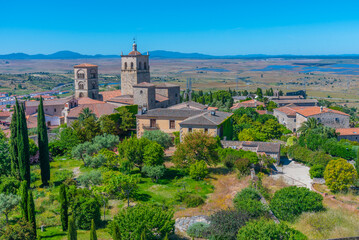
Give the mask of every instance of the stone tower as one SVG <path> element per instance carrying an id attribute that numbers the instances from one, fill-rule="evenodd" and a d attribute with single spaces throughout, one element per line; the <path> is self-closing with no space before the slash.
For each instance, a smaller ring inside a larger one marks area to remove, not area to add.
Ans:
<path id="1" fill-rule="evenodd" d="M 74 66 L 75 90 L 75 98 L 88 97 L 94 99 L 99 99 L 99 95 L 98 74 L 98 66 L 96 65 L 84 63 L 79 65 Z"/>
<path id="2" fill-rule="evenodd" d="M 150 83 L 150 74 L 149 59 L 149 55 L 143 55 L 137 51 L 137 45 L 134 41 L 133 46 L 133 50 L 127 55 L 121 55 L 121 95 L 133 95 L 133 85 L 139 84 L 145 82 Z"/>

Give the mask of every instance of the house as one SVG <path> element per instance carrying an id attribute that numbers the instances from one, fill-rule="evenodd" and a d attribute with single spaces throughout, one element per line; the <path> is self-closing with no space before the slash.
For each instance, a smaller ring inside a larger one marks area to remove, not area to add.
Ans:
<path id="1" fill-rule="evenodd" d="M 277 118 L 279 123 L 283 125 L 287 128 L 293 132 L 296 132 L 297 128 L 296 123 L 297 120 L 296 119 L 297 110 L 303 109 L 306 107 L 301 107 L 293 104 L 289 104 L 289 105 L 277 108 L 273 110 L 273 115 Z"/>
<path id="2" fill-rule="evenodd" d="M 45 122 L 47 127 L 51 127 L 53 126 L 55 127 L 60 125 L 62 120 L 61 119 L 63 118 L 58 116 L 45 114 Z M 26 116 L 27 128 L 29 129 L 38 127 L 37 126 L 37 117 L 38 113 L 34 113 L 34 114 Z"/>
<path id="3" fill-rule="evenodd" d="M 338 138 L 339 142 L 341 139 L 347 139 L 347 140 L 359 142 L 359 128 L 339 128 L 335 131 L 339 134 Z"/>
<path id="4" fill-rule="evenodd" d="M 185 102 L 177 104 L 173 106 L 169 107 L 169 109 L 191 109 L 200 110 L 204 110 L 208 109 L 208 106 L 192 101 L 187 101 L 189 102 Z"/>
<path id="5" fill-rule="evenodd" d="M 278 107 L 281 107 L 290 104 L 294 104 L 298 106 L 317 106 L 318 102 L 318 100 L 316 99 L 305 99 L 301 96 L 282 96 L 274 98 L 273 98 L 270 100 L 276 103 Z"/>
<path id="6" fill-rule="evenodd" d="M 180 132 L 181 140 L 186 133 L 199 130 L 202 131 L 207 132 L 212 136 L 226 137 L 226 138 L 230 139 L 232 135 L 232 124 L 231 119 L 232 113 L 216 111 L 211 111 L 188 108 L 163 108 L 149 110 L 144 113 L 140 112 L 137 116 L 137 137 L 140 138 L 145 131 L 154 130 L 160 130 L 171 135 L 175 132 Z"/>
<path id="7" fill-rule="evenodd" d="M 296 129 L 299 129 L 300 126 L 310 118 L 315 118 L 319 121 L 318 122 L 326 126 L 334 128 L 349 128 L 349 123 L 350 115 L 347 114 L 340 111 L 331 109 L 324 107 L 319 107 L 315 106 L 317 107 L 309 107 L 302 109 L 297 110 L 296 117 Z"/>
<path id="8" fill-rule="evenodd" d="M 249 141 L 221 141 L 223 148 L 230 148 L 238 150 L 240 149 L 257 153 L 257 155 L 259 155 L 266 154 L 264 155 L 274 158 L 279 164 L 280 158 L 280 151 L 281 147 L 280 143 L 265 142 Z"/>
<path id="9" fill-rule="evenodd" d="M 252 100 L 242 101 L 244 102 L 235 103 L 231 108 L 231 110 L 235 110 L 241 108 L 241 107 L 248 108 L 257 108 L 257 106 L 261 106 L 265 107 L 265 104 L 262 102 L 260 102 L 254 99 L 250 99 Z"/>
<path id="10" fill-rule="evenodd" d="M 71 108 L 78 106 L 78 100 L 72 97 L 68 97 L 66 98 L 62 98 L 50 100 L 44 100 L 43 103 L 44 109 L 44 113 L 53 116 L 57 116 L 61 117 L 62 116 L 62 112 L 65 108 L 67 105 L 70 109 Z M 25 114 L 28 115 L 32 115 L 36 113 L 37 113 L 40 102 L 38 101 L 26 101 L 25 104 Z"/>

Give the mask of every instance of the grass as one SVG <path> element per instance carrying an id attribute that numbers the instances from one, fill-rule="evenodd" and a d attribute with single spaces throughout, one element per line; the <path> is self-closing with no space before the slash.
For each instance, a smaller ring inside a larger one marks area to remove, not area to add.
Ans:
<path id="1" fill-rule="evenodd" d="M 43 238 L 41 239 L 61 240 L 66 240 L 67 238 L 67 232 L 63 232 L 61 228 L 62 227 L 50 227 L 45 229 L 44 233 L 39 230 L 38 230 L 37 234 Z M 99 240 L 103 239 L 112 239 L 110 234 L 107 231 L 107 229 L 97 229 L 96 232 Z M 77 239 L 80 240 L 86 240 L 90 239 L 90 231 L 84 230 L 77 230 Z"/>

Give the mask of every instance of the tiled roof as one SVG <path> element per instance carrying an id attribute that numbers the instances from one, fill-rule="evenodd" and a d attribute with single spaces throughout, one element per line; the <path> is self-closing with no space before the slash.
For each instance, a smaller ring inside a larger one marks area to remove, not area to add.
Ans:
<path id="1" fill-rule="evenodd" d="M 179 87 L 181 86 L 169 83 L 159 83 L 161 84 L 157 84 L 156 87 L 157 89 L 157 87 L 160 88 L 164 88 L 175 87 Z"/>
<path id="2" fill-rule="evenodd" d="M 115 110 L 114 109 L 118 107 L 114 105 L 106 103 L 96 103 L 92 104 L 86 104 L 80 105 L 74 108 L 70 109 L 70 111 L 68 115 L 69 118 L 77 118 L 82 111 L 83 109 L 88 108 L 99 118 L 100 117 L 103 115 L 108 115 L 114 113 Z"/>
<path id="3" fill-rule="evenodd" d="M 134 100 L 132 95 L 120 95 L 122 96 L 118 96 L 107 100 L 107 102 L 118 103 L 126 104 L 131 105 L 135 104 L 134 103 Z"/>
<path id="4" fill-rule="evenodd" d="M 174 119 L 183 119 L 203 113 L 204 112 L 200 110 L 190 109 L 178 109 L 162 108 L 158 108 L 156 109 L 148 110 L 145 114 L 139 115 L 136 116 L 139 118 L 155 118 Z"/>
<path id="5" fill-rule="evenodd" d="M 103 101 L 106 101 L 112 98 L 119 96 L 121 96 L 121 90 L 115 90 L 111 91 L 104 91 L 99 93 L 102 95 L 103 99 Z"/>
<path id="6" fill-rule="evenodd" d="M 75 65 L 74 68 L 80 68 L 95 67 L 99 67 L 97 65 L 86 63 L 81 63 L 83 64 Z"/>
<path id="7" fill-rule="evenodd" d="M 233 109 L 237 109 L 243 107 L 248 108 L 246 107 L 255 108 L 260 105 L 265 106 L 263 102 L 260 102 L 256 100 L 252 99 L 253 100 L 249 100 L 238 103 L 236 103 L 231 107 L 232 111 Z"/>
<path id="8" fill-rule="evenodd" d="M 136 51 L 132 51 L 127 55 L 142 55 L 140 52 Z"/>
<path id="9" fill-rule="evenodd" d="M 102 101 L 96 100 L 86 97 L 80 97 L 82 98 L 78 98 L 78 103 L 79 105 L 88 104 L 105 103 Z"/>
<path id="10" fill-rule="evenodd" d="M 309 108 L 307 107 L 300 107 L 294 104 L 290 104 L 288 105 L 274 109 L 274 111 L 278 111 L 282 112 L 288 116 L 290 116 L 295 117 L 298 110 L 302 110 L 306 108 Z"/>
<path id="11" fill-rule="evenodd" d="M 207 110 L 218 110 L 218 108 L 216 107 L 208 107 Z"/>
<path id="12" fill-rule="evenodd" d="M 63 105 L 71 100 L 72 100 L 73 97 L 71 95 L 70 97 L 64 98 L 55 99 L 49 100 L 44 100 L 43 102 L 44 106 L 62 105 Z M 38 106 L 39 105 L 39 101 L 26 101 L 25 104 L 26 107 L 34 106 Z"/>
<path id="13" fill-rule="evenodd" d="M 341 136 L 344 135 L 359 135 L 359 128 L 340 128 L 336 129 L 336 132 L 340 134 Z"/>
<path id="14" fill-rule="evenodd" d="M 261 115 L 268 114 L 269 114 L 267 110 L 256 110 L 257 113 Z"/>
<path id="15" fill-rule="evenodd" d="M 155 85 L 151 83 L 147 82 L 141 82 L 143 83 L 135 84 L 134 83 L 133 87 L 155 87 Z"/>
<path id="16" fill-rule="evenodd" d="M 273 99 L 272 101 L 276 103 L 281 105 L 286 104 L 302 104 L 311 103 L 315 104 L 313 103 L 318 103 L 318 100 L 316 99 L 291 99 L 287 100 L 283 99 L 277 100 Z"/>
<path id="17" fill-rule="evenodd" d="M 232 148 L 241 149 L 244 147 L 254 147 L 258 148 L 256 150 L 257 153 L 273 153 L 280 154 L 280 143 L 267 142 L 249 141 L 221 141 L 222 146 L 225 148 Z"/>
<path id="18" fill-rule="evenodd" d="M 0 113 L 0 117 L 10 117 L 12 114 L 12 112 L 8 111 L 1 111 Z"/>
<path id="19" fill-rule="evenodd" d="M 230 113 L 218 111 L 214 111 L 215 114 L 212 114 L 213 111 L 206 111 L 204 113 L 190 117 L 180 123 L 181 126 L 187 125 L 206 126 L 217 126 L 219 125 L 225 120 L 232 115 L 234 113 Z"/>
<path id="20" fill-rule="evenodd" d="M 162 95 L 158 94 L 155 95 L 155 100 L 158 102 L 163 102 L 168 100 L 170 99 Z"/>
<path id="21" fill-rule="evenodd" d="M 186 102 L 185 102 L 174 105 L 168 108 L 171 109 L 192 109 L 203 110 L 207 109 L 207 106 L 204 105 L 196 102 L 190 101 Z"/>
<path id="22" fill-rule="evenodd" d="M 340 111 L 331 109 L 324 107 L 323 108 L 315 106 L 316 107 L 308 107 L 304 109 L 297 110 L 297 114 L 298 113 L 306 117 L 307 117 L 320 114 L 328 113 L 332 113 L 349 116 L 349 115 Z"/>

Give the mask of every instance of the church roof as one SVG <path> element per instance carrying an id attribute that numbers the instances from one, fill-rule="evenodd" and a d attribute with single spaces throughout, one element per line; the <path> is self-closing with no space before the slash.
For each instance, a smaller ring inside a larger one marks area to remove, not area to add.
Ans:
<path id="1" fill-rule="evenodd" d="M 80 68 L 95 67 L 99 67 L 97 65 L 86 63 L 81 63 L 83 64 L 75 65 L 74 68 Z"/>
<path id="2" fill-rule="evenodd" d="M 106 101 L 115 97 L 120 96 L 121 96 L 121 90 L 114 90 L 112 91 L 103 91 L 99 93 L 103 96 L 102 97 L 103 101 Z"/>
<path id="3" fill-rule="evenodd" d="M 105 102 L 93 99 L 86 97 L 80 97 L 82 98 L 78 98 L 78 103 L 79 105 L 88 104 L 104 103 Z"/>
<path id="4" fill-rule="evenodd" d="M 132 51 L 127 55 L 142 55 L 140 52 L 136 51 Z"/>
<path id="5" fill-rule="evenodd" d="M 151 83 L 147 82 L 143 82 L 138 84 L 133 85 L 133 87 L 154 87 L 155 85 Z"/>

